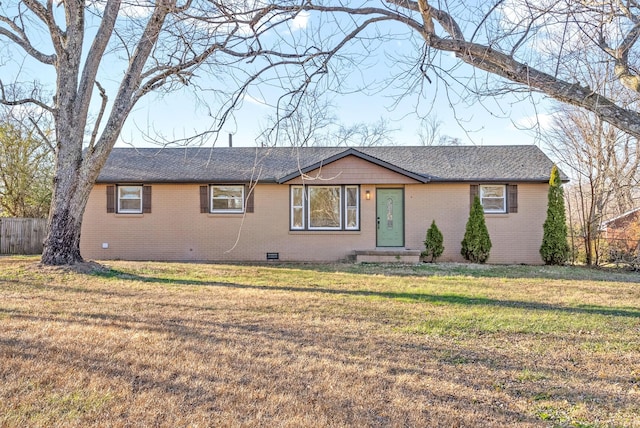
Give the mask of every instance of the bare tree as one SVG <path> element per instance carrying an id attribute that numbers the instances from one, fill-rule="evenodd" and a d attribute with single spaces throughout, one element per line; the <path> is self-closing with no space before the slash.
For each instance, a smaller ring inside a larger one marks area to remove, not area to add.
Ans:
<path id="1" fill-rule="evenodd" d="M 346 124 L 340 121 L 335 112 L 335 107 L 325 98 L 312 93 L 307 93 L 292 110 L 269 118 L 270 126 L 262 133 L 263 145 L 274 146 L 309 147 L 314 146 L 336 147 L 340 146 L 351 147 L 367 147 L 393 144 L 393 134 L 397 129 L 392 128 L 390 121 L 382 117 L 375 122 L 363 122 L 352 124 Z"/>
<path id="2" fill-rule="evenodd" d="M 441 132 L 440 132 L 443 122 L 434 115 L 430 115 L 426 117 L 421 119 L 420 127 L 418 131 L 418 140 L 422 146 L 433 146 L 440 140 L 441 136 Z"/>
<path id="3" fill-rule="evenodd" d="M 640 139 L 640 116 L 635 105 L 612 99 L 599 83 L 612 82 L 635 98 L 640 91 L 637 42 L 640 35 L 640 6 L 637 1 L 621 2 L 613 0 L 596 3 L 578 0 L 543 1 L 523 0 L 498 0 L 473 4 L 464 1 L 382 0 L 364 3 L 350 0 L 331 1 L 310 0 L 295 6 L 273 5 L 277 10 L 290 12 L 302 10 L 311 14 L 316 23 L 299 42 L 311 48 L 309 58 L 317 62 L 321 56 L 324 67 L 316 70 L 299 89 L 307 90 L 309 86 L 322 80 L 332 80 L 333 85 L 324 83 L 335 92 L 349 93 L 357 90 L 375 92 L 383 88 L 395 89 L 395 99 L 412 94 L 418 94 L 416 109 L 422 117 L 440 108 L 424 100 L 438 91 L 449 97 L 449 107 L 461 102 L 473 104 L 487 96 L 498 97 L 507 94 L 520 94 L 524 99 L 535 93 L 588 110 L 604 121 Z M 387 43 L 400 41 L 411 45 L 413 51 L 395 52 L 393 43 L 387 53 L 394 64 L 392 75 L 377 86 L 370 81 L 364 81 L 361 87 L 338 90 L 340 83 L 331 74 L 337 70 L 362 67 L 362 57 L 372 54 Z M 576 69 L 586 68 L 595 61 L 608 63 L 608 74 L 599 82 L 581 80 L 575 73 Z M 500 110 L 499 115 L 509 115 Z M 286 104 L 291 105 L 292 96 Z"/>
<path id="4" fill-rule="evenodd" d="M 390 121 L 381 117 L 378 121 L 370 123 L 363 122 L 350 125 L 341 124 L 334 132 L 331 138 L 332 145 L 341 146 L 348 146 L 367 147 L 387 145 L 393 144 L 393 134 L 397 129 L 392 128 Z"/>
<path id="5" fill-rule="evenodd" d="M 426 146 L 440 145 L 459 146 L 464 144 L 461 138 L 448 135 L 441 132 L 441 128 L 444 123 L 436 117 L 438 116 L 429 116 L 421 120 L 421 125 L 418 131 L 418 139 L 421 145 Z"/>
<path id="6" fill-rule="evenodd" d="M 569 105 L 558 105 L 554 113 L 551 129 L 543 131 L 542 137 L 548 147 L 559 161 L 562 168 L 572 180 L 566 192 L 574 233 L 578 233 L 583 247 L 587 265 L 600 263 L 601 252 L 599 236 L 602 222 L 626 212 L 634 206 L 634 198 L 637 198 L 640 160 L 640 140 L 605 122 L 602 118 L 587 110 Z M 628 108 L 637 108 L 637 97 L 609 78 L 619 65 L 608 61 L 608 52 L 601 51 L 597 54 L 588 55 L 578 51 L 574 56 L 574 62 L 582 65 L 572 71 L 574 78 L 593 86 L 600 93 Z"/>
<path id="7" fill-rule="evenodd" d="M 457 85 L 466 91 L 462 98 L 472 95 L 497 95 L 519 92 L 526 93 L 537 92 L 560 101 L 587 109 L 611 124 L 636 137 L 640 137 L 640 115 L 635 108 L 619 104 L 594 88 L 574 78 L 574 69 L 584 64 L 574 59 L 579 52 L 582 59 L 605 52 L 609 63 L 613 64 L 611 78 L 636 95 L 640 90 L 640 79 L 636 71 L 638 37 L 640 33 L 640 7 L 636 1 L 621 2 L 614 0 L 599 2 L 565 0 L 544 2 L 529 0 L 498 0 L 471 5 L 465 1 L 383 0 L 365 3 L 346 0 L 330 2 L 310 0 L 292 8 L 309 12 L 326 26 L 337 30 L 307 35 L 314 38 L 312 46 L 329 53 L 329 60 L 352 49 L 361 52 L 391 39 L 400 38 L 413 44 L 415 50 L 413 58 L 397 58 L 398 70 L 395 76 L 401 95 L 426 91 L 424 84 L 442 80 L 447 91 Z M 290 7 L 279 6 L 280 11 L 291 11 Z"/>
<path id="8" fill-rule="evenodd" d="M 15 0 L 0 3 L 0 42 L 4 48 L 52 74 L 55 78 L 53 99 L 41 96 L 40 91 L 26 91 L 20 77 L 21 69 L 16 71 L 12 81 L 0 81 L 0 103 L 10 106 L 34 105 L 51 115 L 55 128 L 54 146 L 56 159 L 52 201 L 42 259 L 43 264 L 71 264 L 82 260 L 79 248 L 82 218 L 89 194 L 98 175 L 118 137 L 125 121 L 138 101 L 149 92 L 169 92 L 189 86 L 202 90 L 198 69 L 207 77 L 214 76 L 222 88 L 241 88 L 235 94 L 210 86 L 208 96 L 221 98 L 223 107 L 213 126 L 215 131 L 241 97 L 242 91 L 264 71 L 282 65 L 301 64 L 296 49 L 281 55 L 274 46 L 260 45 L 260 35 L 276 33 L 281 25 L 286 33 L 286 23 L 297 11 L 275 11 L 269 3 L 238 1 L 213 2 L 202 0 L 160 0 L 155 2 L 110 0 L 98 1 L 60 1 Z M 270 56 L 270 61 L 256 61 L 247 72 L 248 63 L 264 54 Z"/>
<path id="9" fill-rule="evenodd" d="M 289 146 L 294 147 L 325 146 L 332 145 L 330 139 L 331 130 L 337 121 L 333 112 L 335 107 L 325 98 L 312 93 L 300 99 L 299 103 L 294 106 L 291 111 L 272 116 L 267 119 L 269 124 L 261 134 L 262 146 Z"/>
<path id="10" fill-rule="evenodd" d="M 628 211 L 633 205 L 634 194 L 638 181 L 638 168 L 640 164 L 640 141 L 624 133 L 588 112 L 570 107 L 564 107 L 555 115 L 553 128 L 545 134 L 545 138 L 553 152 L 573 179 L 567 193 L 574 212 L 571 217 L 579 221 L 579 233 L 583 241 L 587 264 L 598 264 L 600 256 L 598 236 L 601 224 L 605 220 Z"/>

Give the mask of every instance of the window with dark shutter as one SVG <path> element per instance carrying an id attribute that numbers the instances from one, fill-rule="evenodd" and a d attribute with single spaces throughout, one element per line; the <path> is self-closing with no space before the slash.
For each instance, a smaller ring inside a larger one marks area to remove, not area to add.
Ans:
<path id="1" fill-rule="evenodd" d="M 209 212 L 209 205 L 208 190 L 208 186 L 200 186 L 199 193 L 200 191 L 200 211 L 201 213 L 205 213 Z"/>
<path id="2" fill-rule="evenodd" d="M 116 207 L 115 211 L 120 214 L 139 214 L 143 213 L 143 185 L 116 185 Z"/>
<path id="3" fill-rule="evenodd" d="M 470 203 L 473 204 L 474 198 L 478 196 L 483 207 L 485 213 L 491 214 L 510 213 L 517 213 L 518 209 L 517 185 L 493 184 L 474 184 L 470 186 Z"/>
<path id="4" fill-rule="evenodd" d="M 218 184 L 211 184 L 211 185 L 199 187 L 200 205 L 200 212 L 205 213 L 220 214 L 253 213 L 255 205 L 254 200 L 255 188 L 248 185 Z"/>
<path id="5" fill-rule="evenodd" d="M 143 186 L 143 213 L 151 213 L 151 186 Z"/>
<path id="6" fill-rule="evenodd" d="M 507 188 L 507 192 L 508 190 L 507 196 L 508 212 L 511 213 L 517 213 L 518 211 L 517 185 L 508 185 Z"/>
<path id="7" fill-rule="evenodd" d="M 114 213 L 115 211 L 115 196 L 116 186 L 114 185 L 109 185 L 107 186 L 106 187 L 106 209 L 107 213 Z"/>

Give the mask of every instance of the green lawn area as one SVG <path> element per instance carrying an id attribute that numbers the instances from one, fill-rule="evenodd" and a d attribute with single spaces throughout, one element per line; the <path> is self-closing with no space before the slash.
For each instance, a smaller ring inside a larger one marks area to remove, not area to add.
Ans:
<path id="1" fill-rule="evenodd" d="M 0 426 L 223 426 L 314 427 L 337 426 L 503 426 L 640 427 L 640 274 L 569 267 L 519 266 L 479 266 L 459 264 L 415 265 L 298 264 L 236 265 L 107 261 L 99 271 L 88 265 L 76 270 L 40 267 L 34 257 L 0 257 Z"/>

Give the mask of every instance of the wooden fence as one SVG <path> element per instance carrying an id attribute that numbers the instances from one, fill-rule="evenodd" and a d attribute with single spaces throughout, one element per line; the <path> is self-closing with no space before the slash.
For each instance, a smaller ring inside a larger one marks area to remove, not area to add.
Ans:
<path id="1" fill-rule="evenodd" d="M 0 218 L 0 254 L 41 254 L 43 249 L 43 243 L 46 232 L 47 219 L 25 218 Z"/>

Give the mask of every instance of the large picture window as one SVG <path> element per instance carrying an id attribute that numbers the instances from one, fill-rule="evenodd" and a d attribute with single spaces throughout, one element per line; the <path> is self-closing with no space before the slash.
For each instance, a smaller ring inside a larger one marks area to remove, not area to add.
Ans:
<path id="1" fill-rule="evenodd" d="M 309 198 L 308 221 L 309 229 L 342 229 L 342 214 L 340 201 L 341 199 L 341 187 L 337 186 L 310 186 L 308 189 Z"/>
<path id="2" fill-rule="evenodd" d="M 358 230 L 360 214 L 359 191 L 359 186 L 291 186 L 291 221 L 290 226 L 292 230 Z"/>
<path id="3" fill-rule="evenodd" d="M 480 185 L 480 198 L 485 213 L 506 213 L 506 190 L 504 185 Z"/>
<path id="4" fill-rule="evenodd" d="M 211 185 L 211 203 L 210 205 L 212 213 L 242 213 L 244 210 L 244 185 Z"/>
<path id="5" fill-rule="evenodd" d="M 135 186 L 131 185 L 125 186 L 118 186 L 118 199 L 117 197 L 118 204 L 117 213 L 142 213 L 142 192 L 143 186 L 139 185 Z"/>

